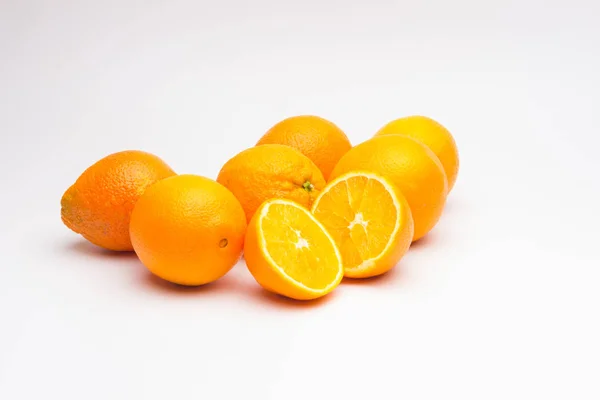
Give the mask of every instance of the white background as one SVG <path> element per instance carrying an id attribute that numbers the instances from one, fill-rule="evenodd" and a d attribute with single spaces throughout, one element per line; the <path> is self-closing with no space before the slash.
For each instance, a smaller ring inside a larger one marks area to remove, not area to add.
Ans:
<path id="1" fill-rule="evenodd" d="M 0 1 L 0 183 L 0 399 L 386 399 L 600 399 L 600 306 L 599 206 L 600 7 L 596 1 L 521 0 L 517 1 L 268 1 L 5 1 Z M 224 161 L 252 144 L 273 124 L 289 115 L 318 114 L 337 123 L 357 145 L 391 119 L 415 113 L 435 117 L 452 131 L 460 149 L 461 171 L 441 221 L 426 239 L 415 245 L 392 273 L 363 283 L 344 282 L 332 295 L 314 303 L 297 303 L 266 295 L 252 279 L 242 262 L 218 283 L 195 289 L 175 288 L 152 277 L 133 255 L 110 254 L 91 245 L 61 225 L 60 197 L 86 167 L 109 153 L 138 148 L 159 155 L 179 173 L 195 173 L 215 178 Z"/>

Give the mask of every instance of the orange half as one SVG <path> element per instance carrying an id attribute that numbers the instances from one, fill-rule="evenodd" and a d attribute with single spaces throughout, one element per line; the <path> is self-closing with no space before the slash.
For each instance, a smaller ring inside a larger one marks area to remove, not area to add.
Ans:
<path id="1" fill-rule="evenodd" d="M 256 281 L 267 290 L 288 297 L 300 300 L 314 299 L 326 295 L 338 286 L 343 276 L 342 257 L 332 238 L 323 226 L 307 209 L 292 201 L 280 199 L 271 199 L 262 204 L 250 221 L 245 240 L 244 253 L 247 266 Z"/>
<path id="2" fill-rule="evenodd" d="M 414 232 L 414 223 L 408 203 L 402 194 L 389 180 L 377 174 L 366 172 L 350 172 L 335 179 L 326 186 L 314 203 L 312 210 L 313 214 L 325 227 L 337 245 L 342 256 L 345 276 L 353 278 L 365 278 L 382 274 L 394 267 L 407 251 L 410 246 Z"/>

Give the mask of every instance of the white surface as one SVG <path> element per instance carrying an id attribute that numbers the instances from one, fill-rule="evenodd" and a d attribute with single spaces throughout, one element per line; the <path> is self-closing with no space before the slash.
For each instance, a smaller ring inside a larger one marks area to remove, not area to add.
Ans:
<path id="1" fill-rule="evenodd" d="M 600 274 L 598 235 L 600 195 L 599 174 L 600 34 L 597 1 L 353 1 L 110 1 L 4 1 L 0 2 L 0 110 L 1 160 L 0 399 L 364 399 L 599 399 L 600 364 L 598 315 Z M 356 145 L 390 119 L 418 112 L 438 119 L 454 133 L 460 149 L 461 171 L 441 222 L 425 241 L 416 245 L 391 274 L 365 283 L 344 283 L 333 295 L 317 303 L 296 304 L 263 293 L 241 263 L 218 283 L 200 289 L 180 290 L 153 280 L 134 256 L 110 255 L 86 243 L 61 224 L 59 200 L 63 192 L 89 164 L 110 153 L 135 147 L 158 154 L 180 173 L 196 173 L 214 178 L 224 161 L 253 143 L 273 124 L 287 116 L 312 112 L 332 120 L 345 130 Z"/>

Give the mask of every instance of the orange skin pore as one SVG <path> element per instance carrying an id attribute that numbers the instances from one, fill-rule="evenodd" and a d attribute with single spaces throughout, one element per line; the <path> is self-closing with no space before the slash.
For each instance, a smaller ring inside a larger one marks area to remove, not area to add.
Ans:
<path id="1" fill-rule="evenodd" d="M 132 213 L 130 230 L 133 246 L 142 263 L 155 275 L 170 282 L 182 285 L 195 286 L 204 284 L 217 280 L 228 272 L 240 258 L 243 246 L 246 227 L 246 220 L 244 212 L 238 201 L 230 191 L 210 178 L 193 175 L 180 175 L 165 179 L 150 187 L 137 203 Z"/>
<path id="2" fill-rule="evenodd" d="M 309 209 L 320 191 L 325 187 L 326 183 L 321 172 L 311 160 L 298 151 L 288 146 L 277 144 L 268 144 L 250 148 L 241 152 L 225 163 L 218 176 L 217 181 L 229 189 L 237 198 L 244 209 L 248 222 L 255 212 L 264 201 L 274 198 L 281 198 L 295 201 Z"/>
<path id="3" fill-rule="evenodd" d="M 377 132 L 375 136 L 394 134 L 400 134 L 408 136 L 421 142 L 430 148 L 437 156 L 444 168 L 448 181 L 448 193 L 452 190 L 457 179 L 459 168 L 459 158 L 458 149 L 452 134 L 442 125 L 429 117 L 421 116 L 412 116 L 397 119 L 388 123 Z"/>
<path id="4" fill-rule="evenodd" d="M 64 224 L 73 231 L 80 234 L 91 243 L 110 250 L 119 251 L 133 251 L 129 233 L 129 224 L 132 210 L 137 201 L 149 186 L 162 179 L 175 175 L 175 173 L 166 163 L 156 156 L 145 152 L 132 150 L 115 153 L 100 160 L 85 170 L 72 186 L 65 192 L 61 200 L 61 217 Z"/>
<path id="5" fill-rule="evenodd" d="M 281 144 L 290 146 L 296 149 L 313 161 L 321 171 L 327 181 L 331 172 L 339 160 L 352 146 L 348 138 L 344 132 L 332 122 L 317 116 L 307 115 L 302 115 L 287 118 L 276 124 L 265 133 L 258 142 L 257 145 L 269 144 Z"/>

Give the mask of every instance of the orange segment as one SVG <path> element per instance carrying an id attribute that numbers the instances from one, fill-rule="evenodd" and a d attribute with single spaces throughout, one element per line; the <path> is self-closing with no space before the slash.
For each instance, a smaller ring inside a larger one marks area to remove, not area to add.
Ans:
<path id="1" fill-rule="evenodd" d="M 365 172 L 352 172 L 341 176 L 330 183 L 316 200 L 313 207 L 313 213 L 329 232 L 339 248 L 341 253 L 346 277 L 368 277 L 381 274 L 394 267 L 409 248 L 414 232 L 414 225 L 410 209 L 403 195 L 386 179 L 379 175 Z"/>
<path id="2" fill-rule="evenodd" d="M 266 202 L 259 208 L 251 220 L 247 233 L 244 250 L 247 267 L 259 284 L 268 290 L 294 299 L 307 300 L 323 296 L 333 290 L 339 283 L 343 276 L 342 258 L 331 236 L 307 209 L 291 201 L 280 199 L 275 199 Z"/>

